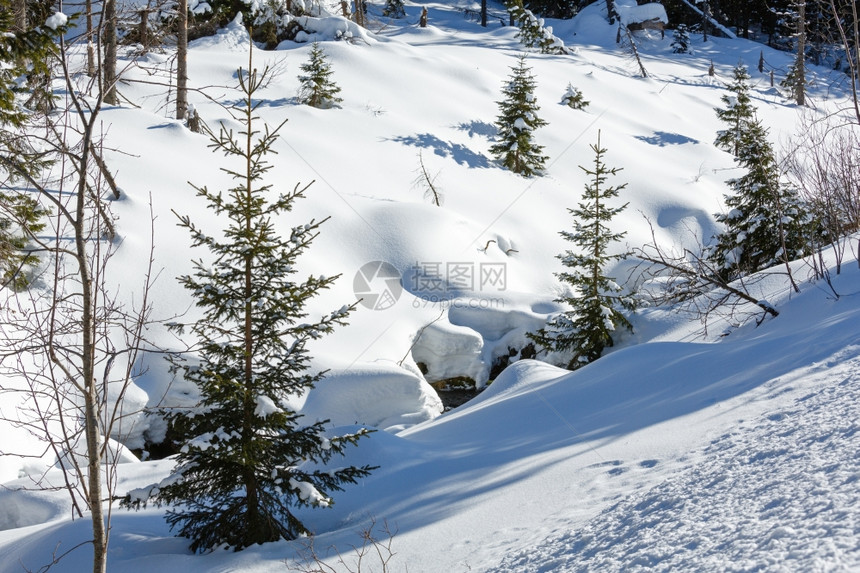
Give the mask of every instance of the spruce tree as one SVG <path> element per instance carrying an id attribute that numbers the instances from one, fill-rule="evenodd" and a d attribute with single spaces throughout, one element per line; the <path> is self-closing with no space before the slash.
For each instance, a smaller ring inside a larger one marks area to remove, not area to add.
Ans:
<path id="1" fill-rule="evenodd" d="M 605 148 L 601 148 L 599 132 L 597 143 L 590 146 L 595 154 L 593 169 L 580 166 L 589 179 L 577 209 L 567 209 L 574 217 L 574 231 L 561 231 L 561 236 L 575 246 L 557 257 L 568 270 L 555 275 L 571 288 L 572 293 L 555 300 L 571 308 L 550 318 L 544 328 L 527 336 L 543 348 L 557 352 L 572 352 L 572 357 L 567 365 L 567 369 L 575 369 L 598 359 L 605 348 L 614 345 L 614 333 L 621 327 L 632 331 L 632 326 L 622 311 L 634 309 L 634 301 L 612 278 L 605 275 L 605 269 L 610 263 L 626 258 L 627 253 L 609 254 L 610 247 L 622 239 L 626 233 L 612 233 L 609 227 L 612 218 L 626 208 L 626 204 L 616 207 L 609 205 L 627 185 L 607 186 L 608 177 L 617 175 L 621 168 L 608 168 L 604 162 Z"/>
<path id="2" fill-rule="evenodd" d="M 569 19 L 576 15 L 581 5 L 588 2 L 577 0 L 526 0 L 525 7 L 535 13 L 547 18 L 562 19 Z"/>
<path id="3" fill-rule="evenodd" d="M 178 279 L 194 297 L 201 316 L 189 326 L 198 350 L 196 359 L 174 363 L 200 390 L 200 402 L 195 408 L 171 410 L 165 417 L 182 445 L 173 474 L 160 484 L 130 493 L 124 502 L 134 508 L 152 497 L 157 504 L 172 504 L 166 519 L 173 529 L 191 540 L 191 550 L 202 551 L 224 545 L 238 550 L 254 544 L 292 538 L 309 533 L 291 509 L 295 506 L 331 506 L 330 492 L 368 475 L 373 468 L 352 466 L 333 469 L 320 467 L 368 432 L 363 431 L 334 437 L 324 435 L 324 421 L 305 421 L 285 403 L 285 398 L 303 393 L 323 376 L 308 372 L 310 357 L 306 345 L 342 325 L 353 307 L 345 306 L 317 320 L 308 320 L 304 305 L 322 289 L 328 288 L 338 277 L 309 277 L 302 281 L 294 280 L 297 257 L 309 248 L 323 220 L 295 226 L 288 237 L 278 235 L 274 221 L 290 210 L 308 187 L 274 197 L 269 184 L 263 183 L 270 166 L 265 160 L 277 138 L 279 129 L 258 128 L 255 112 L 260 100 L 256 94 L 268 71 L 258 72 L 249 64 L 249 71 L 239 70 L 243 104 L 236 114 L 243 127 L 237 135 L 222 125 L 218 134 L 211 133 L 213 149 L 223 152 L 232 166 L 223 168 L 237 183 L 225 193 L 196 188 L 198 193 L 227 224 L 221 233 L 209 233 L 196 226 L 188 216 L 180 216 L 180 225 L 190 232 L 194 247 L 204 247 L 212 258 L 194 261 L 194 273 Z"/>
<path id="4" fill-rule="evenodd" d="M 733 193 L 725 198 L 727 212 L 716 215 L 717 221 L 725 225 L 725 230 L 719 235 L 710 257 L 724 280 L 732 280 L 779 263 L 791 261 L 804 255 L 808 247 L 811 229 L 807 211 L 795 190 L 780 183 L 776 159 L 765 128 L 754 115 L 739 135 L 736 162 L 745 173 L 741 177 L 732 179 L 727 182 Z"/>
<path id="5" fill-rule="evenodd" d="M 738 64 L 733 71 L 733 81 L 727 88 L 730 93 L 721 96 L 721 100 L 725 105 L 724 109 L 714 108 L 718 118 L 726 125 L 726 129 L 718 131 L 717 137 L 715 141 L 715 146 L 738 156 L 743 135 L 754 120 L 755 110 L 749 95 L 750 89 L 749 81 L 750 77 L 745 66 Z"/>
<path id="6" fill-rule="evenodd" d="M 686 24 L 679 24 L 677 28 L 674 31 L 671 46 L 673 49 L 673 53 L 682 54 L 691 53 L 689 32 Z"/>
<path id="7" fill-rule="evenodd" d="M 565 94 L 562 97 L 561 103 L 573 109 L 581 110 L 588 106 L 590 102 L 584 99 L 582 91 L 574 86 L 570 83 L 568 83 Z"/>
<path id="8" fill-rule="evenodd" d="M 387 0 L 387 1 L 383 10 L 383 14 L 384 16 L 396 19 L 404 18 L 406 15 L 404 6 L 402 0 Z"/>
<path id="9" fill-rule="evenodd" d="M 525 48 L 537 48 L 541 53 L 550 54 L 563 54 L 567 53 L 564 43 L 554 35 L 551 28 L 545 27 L 543 18 L 538 18 L 529 9 L 524 8 L 522 0 L 508 0 L 507 5 L 511 20 L 519 29 L 516 37 Z"/>
<path id="10" fill-rule="evenodd" d="M 502 90 L 505 100 L 498 103 L 500 111 L 496 124 L 498 130 L 497 143 L 490 148 L 490 152 L 510 170 L 524 176 L 530 176 L 542 170 L 548 158 L 541 154 L 543 147 L 534 143 L 534 130 L 547 124 L 536 115 L 539 109 L 534 93 L 536 83 L 530 68 L 526 66 L 524 55 L 519 58 L 517 65 L 511 68 L 512 72 Z"/>
<path id="11" fill-rule="evenodd" d="M 29 180 L 51 163 L 45 152 L 34 147 L 26 129 L 33 117 L 32 110 L 25 109 L 26 102 L 38 106 L 41 112 L 51 105 L 51 96 L 46 86 L 34 85 L 24 78 L 44 78 L 50 72 L 50 59 L 56 55 L 55 39 L 65 30 L 65 17 L 53 15 L 52 6 L 43 2 L 16 3 L 11 0 L 0 0 L 0 189 L 0 286 L 22 289 L 29 284 L 28 271 L 40 261 L 29 249 L 29 238 L 44 229 L 44 211 L 29 193 L 16 191 L 11 183 Z M 32 88 L 28 94 L 25 86 Z"/>
<path id="12" fill-rule="evenodd" d="M 299 67 L 306 74 L 298 77 L 301 83 L 299 95 L 300 103 L 319 108 L 331 108 L 343 100 L 336 95 L 342 91 L 331 78 L 333 72 L 325 54 L 319 44 L 315 42 L 312 46 L 308 62 Z"/>
<path id="13" fill-rule="evenodd" d="M 780 82 L 780 86 L 788 92 L 787 96 L 800 106 L 805 105 L 805 97 L 807 84 L 805 75 L 805 66 L 799 55 L 798 58 L 791 65 L 785 78 Z"/>
<path id="14" fill-rule="evenodd" d="M 8 287 L 14 290 L 22 290 L 29 286 L 31 279 L 31 270 L 37 266 L 40 260 L 31 248 L 30 239 L 45 228 L 44 218 L 46 213 L 36 200 L 24 193 L 4 190 L 0 192 L 0 287 Z"/>

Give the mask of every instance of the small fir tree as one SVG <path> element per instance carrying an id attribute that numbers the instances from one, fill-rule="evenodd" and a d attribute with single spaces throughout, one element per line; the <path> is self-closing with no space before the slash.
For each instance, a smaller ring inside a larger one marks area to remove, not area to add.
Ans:
<path id="1" fill-rule="evenodd" d="M 721 100 L 725 105 L 725 109 L 715 108 L 716 116 L 726 125 L 726 129 L 718 131 L 715 145 L 719 148 L 738 156 L 744 134 L 755 120 L 755 109 L 749 96 L 750 88 L 749 82 L 750 77 L 745 66 L 738 64 L 733 70 L 733 81 L 727 88 L 730 93 L 721 96 Z"/>
<path id="2" fill-rule="evenodd" d="M 384 8 L 383 9 L 383 14 L 384 16 L 396 19 L 404 18 L 406 16 L 405 9 L 404 5 L 402 0 L 387 0 Z"/>
<path id="3" fill-rule="evenodd" d="M 544 328 L 527 336 L 544 349 L 557 352 L 572 352 L 572 357 L 567 365 L 568 369 L 575 369 L 598 359 L 605 348 L 613 346 L 615 333 L 620 327 L 632 331 L 632 326 L 622 311 L 634 309 L 634 300 L 612 278 L 605 275 L 605 269 L 610 263 L 626 258 L 627 253 L 609 254 L 610 246 L 622 239 L 626 233 L 612 233 L 609 227 L 611 219 L 626 208 L 626 204 L 618 207 L 608 205 L 627 185 L 607 186 L 608 177 L 616 175 L 621 168 L 608 168 L 604 162 L 605 148 L 601 148 L 599 132 L 597 143 L 591 147 L 595 154 L 593 169 L 580 166 L 589 178 L 577 209 L 567 209 L 574 217 L 574 230 L 559 233 L 575 247 L 558 256 L 568 271 L 555 274 L 559 279 L 571 287 L 571 294 L 555 300 L 571 308 L 550 318 Z"/>
<path id="4" fill-rule="evenodd" d="M 732 280 L 782 262 L 786 263 L 805 255 L 811 236 L 811 222 L 807 212 L 795 189 L 780 184 L 778 167 L 772 147 L 767 138 L 767 132 L 758 119 L 753 117 L 740 134 L 736 162 L 746 173 L 727 182 L 734 193 L 725 198 L 727 213 L 716 215 L 717 221 L 725 225 L 725 230 L 718 236 L 710 257 L 723 279 Z"/>
<path id="5" fill-rule="evenodd" d="M 338 95 L 341 90 L 331 78 L 333 72 L 325 54 L 319 44 L 315 42 L 312 46 L 308 62 L 299 67 L 305 74 L 298 77 L 301 83 L 299 95 L 299 102 L 313 107 L 328 109 L 343 101 Z"/>
<path id="6" fill-rule="evenodd" d="M 519 58 L 517 65 L 511 68 L 512 72 L 502 90 L 505 100 L 498 103 L 500 111 L 496 124 L 498 130 L 497 143 L 490 148 L 490 152 L 507 168 L 516 173 L 525 176 L 530 176 L 542 170 L 548 158 L 541 154 L 543 147 L 534 143 L 534 130 L 547 124 L 536 115 L 539 109 L 534 93 L 536 83 L 530 68 L 526 66 L 524 55 Z"/>
<path id="7" fill-rule="evenodd" d="M 567 51 L 562 40 L 553 35 L 552 28 L 544 26 L 544 20 L 535 16 L 529 9 L 524 8 L 522 0 L 508 0 L 507 5 L 511 20 L 519 29 L 516 37 L 525 48 L 537 48 L 543 54 L 566 54 Z"/>
<path id="8" fill-rule="evenodd" d="M 677 28 L 674 31 L 671 46 L 673 49 L 673 53 L 680 54 L 686 54 L 691 53 L 691 44 L 689 35 L 689 31 L 686 24 L 679 24 Z"/>
<path id="9" fill-rule="evenodd" d="M 297 257 L 310 246 L 322 222 L 313 221 L 293 228 L 289 238 L 277 234 L 274 221 L 290 209 L 307 187 L 273 198 L 264 178 L 270 167 L 265 160 L 281 129 L 257 128 L 255 95 L 268 71 L 258 73 L 249 63 L 250 72 L 238 70 L 244 105 L 237 115 L 243 126 L 237 137 L 222 125 L 219 134 L 212 133 L 212 147 L 236 162 L 236 170 L 224 168 L 237 182 L 226 194 L 196 188 L 214 212 L 230 222 L 218 237 L 202 231 L 186 216 L 180 216 L 180 225 L 190 231 L 194 247 L 205 247 L 212 255 L 211 261 L 194 261 L 194 273 L 179 279 L 193 295 L 202 314 L 190 327 L 199 347 L 199 361 L 175 364 L 200 389 L 200 403 L 189 411 L 172 410 L 165 416 L 182 445 L 173 474 L 158 485 L 131 492 L 124 503 L 135 507 L 149 499 L 173 505 L 166 520 L 181 535 L 191 539 L 191 550 L 202 551 L 225 545 L 238 550 L 253 544 L 292 538 L 309 533 L 291 509 L 295 506 L 327 507 L 333 503 L 329 493 L 370 474 L 369 466 L 330 469 L 319 467 L 367 432 L 332 437 L 324 436 L 324 421 L 306 422 L 283 401 L 312 387 L 323 374 L 310 374 L 307 343 L 331 332 L 336 325 L 343 324 L 352 307 L 346 306 L 318 320 L 308 321 L 304 305 L 322 289 L 328 288 L 337 277 L 310 277 L 300 282 L 293 280 Z"/>
<path id="10" fill-rule="evenodd" d="M 584 97 L 580 89 L 575 87 L 570 83 L 568 83 L 566 91 L 561 100 L 562 105 L 566 105 L 573 109 L 581 110 L 588 106 L 590 102 L 584 99 Z"/>
<path id="11" fill-rule="evenodd" d="M 791 65 L 785 78 L 780 82 L 780 86 L 787 91 L 788 97 L 800 106 L 805 105 L 805 98 L 807 83 L 805 69 L 805 65 L 800 59 L 796 59 Z"/>

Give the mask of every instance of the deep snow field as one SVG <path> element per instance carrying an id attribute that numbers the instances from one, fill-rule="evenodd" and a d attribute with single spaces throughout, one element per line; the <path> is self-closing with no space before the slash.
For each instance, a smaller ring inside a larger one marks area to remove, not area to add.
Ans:
<path id="1" fill-rule="evenodd" d="M 429 381 L 467 375 L 484 387 L 495 359 L 525 345 L 525 332 L 541 327 L 560 292 L 556 255 L 569 247 L 557 233 L 572 226 L 568 211 L 579 200 L 599 130 L 608 166 L 624 168 L 612 183 L 628 183 L 619 200 L 630 204 L 612 223 L 633 247 L 655 238 L 668 249 L 713 236 L 728 178 L 737 174 L 731 157 L 711 144 L 720 125 L 714 113 L 735 64 L 743 61 L 753 77 L 753 99 L 777 149 L 796 136 L 800 114 L 821 117 L 845 104 L 838 76 L 811 66 L 810 110 L 798 110 L 755 69 L 760 55 L 783 75 L 792 56 L 746 40 L 694 37 L 694 54 L 671 54 L 671 34 L 637 36 L 647 79 L 619 46 L 598 2 L 572 20 L 548 22 L 572 53 L 565 55 L 528 54 L 545 127 L 535 133 L 549 160 L 541 177 L 523 178 L 502 169 L 489 154 L 501 87 L 523 50 L 512 29 L 492 19 L 486 29 L 463 13 L 473 3 L 408 3 L 406 20 L 381 18 L 381 4 L 370 4 L 370 28 L 364 32 L 342 20 L 321 25 L 320 38 L 344 100 L 339 108 L 321 110 L 295 104 L 300 65 L 307 60 L 310 45 L 285 42 L 276 51 L 253 50 L 254 66 L 276 70 L 258 114 L 272 126 L 287 119 L 270 174 L 276 190 L 316 181 L 282 224 L 284 229 L 330 216 L 301 265 L 302 273 L 343 276 L 308 309 L 323 314 L 364 296 L 376 309 L 360 305 L 346 326 L 311 348 L 316 368 L 332 369 L 327 379 L 293 405 L 311 419 L 330 418 L 332 427 L 362 424 L 380 429 L 349 453 L 346 462 L 381 466 L 367 480 L 336 495 L 333 508 L 299 511 L 326 563 L 341 572 L 333 547 L 350 563 L 361 530 L 371 525 L 394 553 L 387 571 L 417 573 L 485 571 L 860 571 L 860 272 L 855 245 L 831 287 L 814 281 L 805 261 L 793 264 L 802 292 L 793 294 L 779 269 L 757 288 L 781 313 L 757 326 L 716 316 L 707 325 L 673 308 L 643 308 L 632 319 L 635 330 L 597 362 L 572 373 L 531 359 L 515 362 L 468 404 L 446 413 Z M 155 317 L 193 316 L 192 300 L 176 280 L 199 256 L 171 210 L 214 232 L 222 227 L 187 183 L 225 189 L 229 182 L 205 139 L 173 120 L 166 88 L 132 81 L 161 77 L 172 54 L 153 52 L 127 66 L 120 90 L 127 103 L 102 113 L 108 161 L 124 193 L 112 206 L 122 240 L 108 277 L 132 298 L 142 281 L 154 226 Z M 0 572 L 36 570 L 88 538 L 88 521 L 70 519 L 68 496 L 61 491 L 29 491 L 30 478 L 55 463 L 8 454 L 41 452 L 39 444 L 16 427 L 0 431 Z M 308 540 L 196 555 L 168 530 L 161 507 L 136 512 L 114 510 L 108 570 L 114 572 L 290 571 Z M 208 125 L 232 121 L 222 105 L 236 102 L 236 69 L 247 66 L 250 43 L 242 26 L 234 25 L 192 44 L 189 54 L 190 100 Z M 171 377 L 162 356 L 149 356 L 129 400 L 141 405 L 173 400 L 188 388 Z M 118 466 L 120 493 L 166 477 L 173 462 L 131 460 Z M 122 440 L 133 449 L 164 436 L 162 424 L 141 414 L 123 428 Z M 92 550 L 85 544 L 61 559 L 50 571 L 88 571 Z M 417 184 L 419 156 L 445 197 L 443 207 L 432 205 Z M 581 89 L 590 106 L 579 112 L 560 104 L 569 82 Z M 150 336 L 163 347 L 176 346 L 173 336 L 154 328 Z M 621 283 L 634 263 L 628 260 L 613 271 Z M 423 6 L 429 8 L 429 27 L 416 26 Z M 361 571 L 383 570 L 369 554 Z M 337 29 L 351 32 L 351 41 L 333 40 Z"/>

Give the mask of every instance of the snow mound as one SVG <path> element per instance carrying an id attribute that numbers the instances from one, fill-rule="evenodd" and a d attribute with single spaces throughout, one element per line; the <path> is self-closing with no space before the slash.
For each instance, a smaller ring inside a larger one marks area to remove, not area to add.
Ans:
<path id="1" fill-rule="evenodd" d="M 424 366 L 426 379 L 431 382 L 435 382 L 457 377 L 468 377 L 475 381 L 476 387 L 481 387 L 487 382 L 489 373 L 488 367 L 482 359 L 483 338 L 477 332 L 469 327 L 454 325 L 444 319 L 428 325 L 418 333 L 412 352 L 412 357 L 415 362 Z"/>
<path id="2" fill-rule="evenodd" d="M 379 363 L 343 371 L 330 373 L 309 392 L 300 413 L 311 420 L 328 419 L 335 426 L 361 424 L 391 431 L 396 431 L 412 425 L 432 419 L 442 413 L 443 407 L 438 395 L 428 383 L 416 375 L 393 364 Z"/>
<path id="3" fill-rule="evenodd" d="M 537 386 L 569 374 L 568 370 L 562 369 L 541 361 L 524 359 L 513 363 L 509 366 L 480 394 L 469 403 L 470 407 L 485 401 L 499 399 L 529 392 Z"/>
<path id="4" fill-rule="evenodd" d="M 650 3 L 641 5 L 637 5 L 635 0 L 626 0 L 624 1 L 617 1 L 616 4 L 620 19 L 624 25 L 628 25 L 632 23 L 639 23 L 651 20 L 658 20 L 666 24 L 668 23 L 668 18 L 664 5 L 657 3 Z"/>
<path id="5" fill-rule="evenodd" d="M 234 20 L 225 27 L 221 29 L 213 36 L 202 37 L 193 41 L 189 42 L 189 49 L 225 49 L 236 52 L 247 52 L 249 48 L 251 40 L 249 35 L 243 24 L 243 16 L 240 12 Z"/>
<path id="6" fill-rule="evenodd" d="M 86 468 L 87 464 L 86 441 L 82 434 L 74 443 L 71 449 L 61 453 L 55 464 L 55 468 L 65 468 L 70 471 L 73 466 L 72 460 L 68 458 L 73 457 L 77 464 L 82 468 Z M 102 463 L 107 465 L 114 464 L 139 463 L 139 459 L 124 445 L 112 439 L 109 439 L 103 455 Z"/>
<path id="7" fill-rule="evenodd" d="M 44 523 L 60 517 L 65 510 L 57 499 L 49 499 L 50 495 L 42 491 L 29 491 L 25 488 L 34 486 L 29 480 L 19 480 L 6 484 L 0 493 L 0 531 L 4 531 Z M 67 496 L 64 501 L 68 504 Z"/>
<path id="8" fill-rule="evenodd" d="M 340 40 L 361 40 L 368 43 L 369 35 L 366 30 L 354 22 L 340 16 L 316 17 L 302 16 L 295 19 L 303 29 L 295 36 L 295 42 L 301 43 Z M 288 41 L 281 44 L 289 44 Z"/>

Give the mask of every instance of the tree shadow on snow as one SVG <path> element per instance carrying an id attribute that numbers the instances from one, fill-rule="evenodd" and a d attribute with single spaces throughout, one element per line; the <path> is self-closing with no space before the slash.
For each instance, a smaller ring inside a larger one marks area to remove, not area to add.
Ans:
<path id="1" fill-rule="evenodd" d="M 476 120 L 468 122 L 462 122 L 454 127 L 457 129 L 468 133 L 469 137 L 482 136 L 489 138 L 495 136 L 498 131 L 497 127 L 493 124 Z"/>
<path id="2" fill-rule="evenodd" d="M 635 138 L 646 143 L 662 147 L 670 145 L 681 145 L 691 143 L 696 144 L 700 143 L 700 141 L 681 134 L 661 131 L 656 131 L 650 136 L 635 136 Z"/>
<path id="3" fill-rule="evenodd" d="M 581 468 L 593 464 L 595 450 L 644 429 L 726 402 L 758 387 L 772 395 L 792 385 L 792 377 L 783 375 L 826 359 L 833 351 L 857 340 L 852 330 L 845 328 L 830 329 L 827 325 L 812 325 L 799 334 L 764 330 L 756 337 L 716 344 L 669 342 L 645 344 L 622 349 L 574 372 L 545 375 L 523 384 L 538 363 L 526 361 L 517 364 L 474 400 L 426 425 L 398 435 L 368 440 L 370 446 L 358 454 L 388 461 L 362 486 L 364 495 L 353 499 L 344 495 L 341 511 L 370 513 L 395 518 L 401 531 L 419 527 L 470 506 L 476 496 L 491 494 L 497 488 L 516 483 L 535 473 L 581 456 Z M 606 471 L 610 478 L 624 473 L 636 460 L 608 459 Z M 839 322 L 855 320 L 857 313 L 844 313 Z M 647 468 L 658 463 L 650 458 L 638 462 Z"/>
<path id="4" fill-rule="evenodd" d="M 487 168 L 491 167 L 491 162 L 487 157 L 479 153 L 473 151 L 461 144 L 444 141 L 431 133 L 425 133 L 412 136 L 400 136 L 389 139 L 392 141 L 423 149 L 431 149 L 435 155 L 446 158 L 451 157 L 459 164 L 474 168 Z"/>

